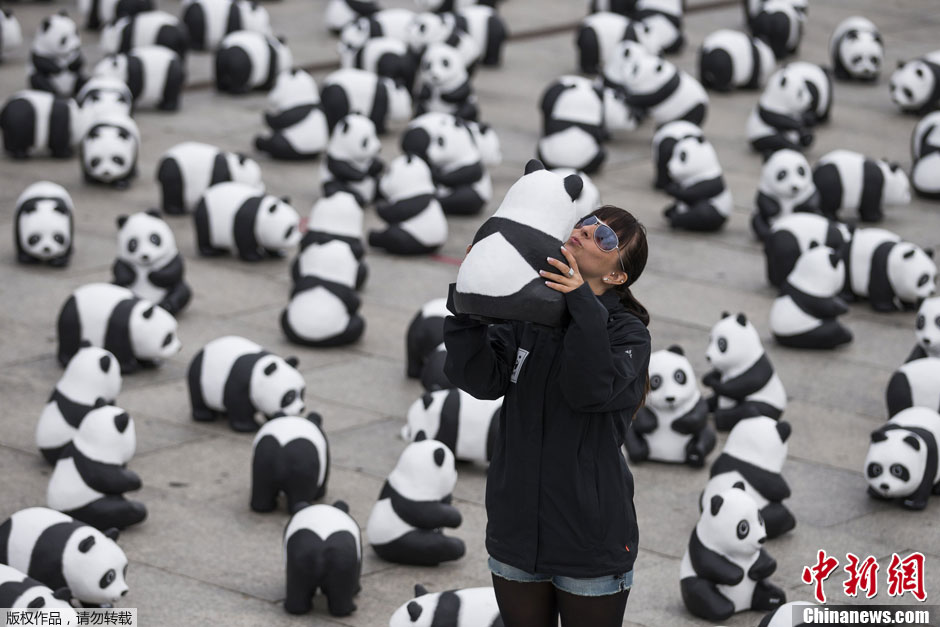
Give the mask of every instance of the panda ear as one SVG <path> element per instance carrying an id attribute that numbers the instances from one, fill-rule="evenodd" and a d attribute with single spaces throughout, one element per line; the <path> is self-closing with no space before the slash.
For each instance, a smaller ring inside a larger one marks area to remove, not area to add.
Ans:
<path id="1" fill-rule="evenodd" d="M 439 447 L 434 451 L 433 458 L 435 463 L 438 467 L 442 467 L 446 457 L 443 447 Z"/>
<path id="2" fill-rule="evenodd" d="M 858 38 L 858 31 L 855 29 L 850 29 L 844 35 L 846 39 L 850 40 L 854 40 Z"/>
<path id="3" fill-rule="evenodd" d="M 726 311 L 723 311 L 721 315 L 722 320 L 723 319 L 726 318 L 730 316 L 730 313 Z"/>
<path id="4" fill-rule="evenodd" d="M 673 353 L 684 356 L 684 350 L 678 345 L 670 345 L 666 350 Z"/>
<path id="5" fill-rule="evenodd" d="M 834 250 L 829 256 L 830 263 L 833 268 L 837 268 L 839 263 L 841 260 L 839 253 Z"/>
<path id="6" fill-rule="evenodd" d="M 280 200 L 286 204 L 290 205 L 291 203 L 291 197 L 286 195 L 280 197 Z"/>
<path id="7" fill-rule="evenodd" d="M 900 68 L 904 66 L 906 62 L 907 61 L 900 60 L 900 58 L 897 62 L 897 68 Z"/>
<path id="8" fill-rule="evenodd" d="M 732 487 L 743 491 L 747 491 L 745 485 L 743 481 L 738 481 L 734 483 Z"/>
<path id="9" fill-rule="evenodd" d="M 747 324 L 747 319 L 745 314 L 743 313 L 739 313 L 736 317 L 736 321 L 740 326 L 745 327 Z"/>
<path id="10" fill-rule="evenodd" d="M 422 584 L 418 583 L 419 584 L 415 584 L 414 591 L 416 597 L 422 596 L 428 594 L 428 590 Z"/>
<path id="11" fill-rule="evenodd" d="M 576 174 L 572 174 L 564 178 L 564 186 L 566 191 L 573 202 L 579 198 L 583 190 L 584 184 L 580 176 Z"/>
<path id="12" fill-rule="evenodd" d="M 119 537 L 119 530 L 113 527 L 107 529 L 102 532 L 105 536 L 113 541 L 117 541 Z"/>
<path id="13" fill-rule="evenodd" d="M 64 601 L 69 602 L 72 597 L 72 593 L 68 587 L 61 587 L 54 591 L 53 598 Z"/>
<path id="14" fill-rule="evenodd" d="M 299 359 L 295 356 L 290 356 L 285 359 L 286 363 L 292 367 L 296 368 L 299 363 Z"/>
<path id="15" fill-rule="evenodd" d="M 235 153 L 237 158 L 240 165 L 244 165 L 248 159 L 247 155 L 246 155 L 242 153 L 238 152 L 236 153 Z"/>
<path id="16" fill-rule="evenodd" d="M 107 406 L 107 402 L 104 398 L 98 397 L 95 401 L 94 406 L 96 409 Z"/>
<path id="17" fill-rule="evenodd" d="M 809 249 L 811 249 L 815 248 L 819 246 L 819 242 L 814 240 L 812 241 L 811 241 L 809 245 Z"/>
<path id="18" fill-rule="evenodd" d="M 287 41 L 286 37 L 282 35 L 276 37 L 276 40 L 282 44 L 286 45 Z"/>
<path id="19" fill-rule="evenodd" d="M 878 442 L 882 442 L 887 440 L 887 436 L 883 430 L 880 429 L 872 432 L 870 438 L 871 442 L 877 443 Z"/>
<path id="20" fill-rule="evenodd" d="M 430 136 L 426 130 L 419 128 L 414 128 L 406 131 L 403 135 L 401 141 L 401 147 L 404 152 L 417 155 L 423 158 L 426 154 L 431 140 Z"/>
<path id="21" fill-rule="evenodd" d="M 412 622 L 416 622 L 421 615 L 422 611 L 422 607 L 418 603 L 414 601 L 410 601 L 407 605 L 407 610 L 410 618 Z"/>
<path id="22" fill-rule="evenodd" d="M 83 339 L 80 344 L 80 348 L 87 348 L 92 346 L 91 342 L 87 339 Z"/>
<path id="23" fill-rule="evenodd" d="M 415 436 L 413 440 L 414 442 L 418 442 L 423 441 L 427 439 L 427 436 L 424 430 L 419 430 L 415 435 Z"/>
<path id="24" fill-rule="evenodd" d="M 544 170 L 545 168 L 544 164 L 540 160 L 536 159 L 531 159 L 526 163 L 524 171 L 524 175 L 527 175 L 533 172 L 540 170 Z"/>
<path id="25" fill-rule="evenodd" d="M 923 78 L 924 74 L 922 68 L 919 67 L 915 69 L 915 73 L 918 77 L 919 78 Z"/>
<path id="26" fill-rule="evenodd" d="M 780 437 L 782 442 L 786 442 L 790 435 L 792 430 L 790 423 L 783 421 L 778 421 L 775 427 Z"/>
<path id="27" fill-rule="evenodd" d="M 921 447 L 920 441 L 913 435 L 909 435 L 904 438 L 903 441 L 910 446 L 916 451 L 920 451 Z"/>
<path id="28" fill-rule="evenodd" d="M 322 417 L 319 413 L 315 412 L 309 412 L 306 417 L 307 420 L 313 423 L 319 427 L 322 427 L 322 421 L 323 423 Z"/>
<path id="29" fill-rule="evenodd" d="M 86 553 L 91 550 L 95 543 L 95 537 L 90 535 L 85 538 L 79 543 L 78 548 L 79 552 Z"/>
<path id="30" fill-rule="evenodd" d="M 347 119 L 345 117 L 340 123 L 340 132 L 344 134 L 348 132 L 349 128 L 349 124 Z"/>
<path id="31" fill-rule="evenodd" d="M 152 304 L 150 307 L 145 310 L 142 314 L 143 318 L 147 319 L 151 318 L 154 312 L 154 307 Z"/>
<path id="32" fill-rule="evenodd" d="M 111 362 L 111 355 L 105 355 L 100 358 L 99 363 L 100 368 L 102 372 L 108 372 Z"/>
<path id="33" fill-rule="evenodd" d="M 342 500 L 338 500 L 333 503 L 333 507 L 334 507 L 348 514 L 349 512 L 349 504 Z"/>
<path id="34" fill-rule="evenodd" d="M 786 74 L 781 74 L 781 78 L 779 83 L 780 87 L 785 87 L 787 82 L 787 79 Z"/>
<path id="35" fill-rule="evenodd" d="M 710 505 L 710 511 L 712 516 L 717 515 L 723 503 L 723 498 L 719 495 L 714 495 L 711 500 Z"/>
<path id="36" fill-rule="evenodd" d="M 433 401 L 433 397 L 430 393 L 426 392 L 426 393 L 422 395 L 421 399 L 425 410 L 429 408 Z"/>
<path id="37" fill-rule="evenodd" d="M 66 9 L 60 9 L 57 14 L 64 17 L 68 17 L 68 13 Z"/>
<path id="38" fill-rule="evenodd" d="M 926 248 L 924 249 L 923 249 L 925 254 L 930 258 L 934 258 L 934 249 L 930 248 Z"/>
<path id="39" fill-rule="evenodd" d="M 162 217 L 159 211 L 155 208 L 150 208 L 145 211 L 146 214 L 156 218 L 162 219 Z"/>
<path id="40" fill-rule="evenodd" d="M 699 144 L 703 144 L 704 145 L 706 140 L 705 140 L 704 136 L 700 135 L 695 137 Z"/>
<path id="41" fill-rule="evenodd" d="M 295 503 L 291 510 L 291 514 L 292 516 L 296 514 L 303 509 L 311 505 L 307 502 L 302 500 Z"/>

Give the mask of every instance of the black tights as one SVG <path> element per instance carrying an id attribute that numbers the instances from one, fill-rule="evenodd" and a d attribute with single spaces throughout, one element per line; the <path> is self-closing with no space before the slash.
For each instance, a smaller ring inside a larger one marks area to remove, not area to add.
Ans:
<path id="1" fill-rule="evenodd" d="M 560 614 L 562 627 L 621 627 L 630 590 L 608 595 L 591 597 L 575 595 L 556 589 L 551 582 L 514 582 L 493 574 L 492 577 L 496 598 L 505 627 L 557 627 Z"/>

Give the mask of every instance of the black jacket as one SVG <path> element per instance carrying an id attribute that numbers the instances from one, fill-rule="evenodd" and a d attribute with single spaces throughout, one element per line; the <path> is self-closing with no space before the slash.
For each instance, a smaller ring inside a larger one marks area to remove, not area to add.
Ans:
<path id="1" fill-rule="evenodd" d="M 462 314 L 445 318 L 444 339 L 447 350 L 445 373 L 453 384 L 480 399 L 504 397 L 498 433 L 488 473 L 486 489 L 487 524 L 486 545 L 489 554 L 497 560 L 529 572 L 587 578 L 624 573 L 632 569 L 638 549 L 638 532 L 633 499 L 633 479 L 621 451 L 625 432 L 642 396 L 649 365 L 651 339 L 645 324 L 622 306 L 613 290 L 597 298 L 586 284 L 565 295 L 569 316 L 564 327 L 553 327 L 516 321 L 487 325 Z M 453 311 L 453 284 L 448 306 Z"/>

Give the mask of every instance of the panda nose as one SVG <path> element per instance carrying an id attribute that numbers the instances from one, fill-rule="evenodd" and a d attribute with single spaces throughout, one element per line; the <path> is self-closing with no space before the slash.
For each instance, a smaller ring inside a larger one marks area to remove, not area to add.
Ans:
<path id="1" fill-rule="evenodd" d="M 45 246 L 43 249 L 43 252 L 47 254 L 51 252 L 51 248 L 49 246 Z"/>
<path id="2" fill-rule="evenodd" d="M 122 597 L 127 595 L 128 591 L 127 589 L 126 589 L 122 591 L 121 594 Z"/>
<path id="3" fill-rule="evenodd" d="M 883 483 L 879 486 L 881 490 L 886 491 L 889 489 L 889 485 L 887 483 Z"/>
<path id="4" fill-rule="evenodd" d="M 675 397 L 673 396 L 669 396 L 664 399 L 669 403 L 673 403 L 675 401 Z"/>
<path id="5" fill-rule="evenodd" d="M 764 544 L 766 540 L 766 536 L 765 536 L 758 539 L 758 543 L 762 545 L 763 544 Z"/>
<path id="6" fill-rule="evenodd" d="M 792 185 L 792 193 L 795 193 L 799 191 L 799 187 L 794 185 L 793 187 Z"/>
<path id="7" fill-rule="evenodd" d="M 924 338 L 924 340 L 923 340 L 926 345 L 930 345 L 931 343 L 931 339 L 929 338 Z"/>
<path id="8" fill-rule="evenodd" d="M 149 255 L 144 254 L 144 255 L 141 256 L 141 260 L 144 262 L 148 262 L 149 260 Z"/>

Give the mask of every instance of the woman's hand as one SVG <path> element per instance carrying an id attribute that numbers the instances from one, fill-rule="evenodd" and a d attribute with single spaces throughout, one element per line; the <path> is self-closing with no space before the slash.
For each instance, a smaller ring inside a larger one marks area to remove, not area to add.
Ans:
<path id="1" fill-rule="evenodd" d="M 551 257 L 547 258 L 547 262 L 558 270 L 558 274 L 542 270 L 539 271 L 540 275 L 551 280 L 546 280 L 546 285 L 554 290 L 565 293 L 575 290 L 582 285 L 584 281 L 579 271 L 577 263 L 572 253 L 562 245 L 561 250 L 566 259 L 567 263 Z"/>

